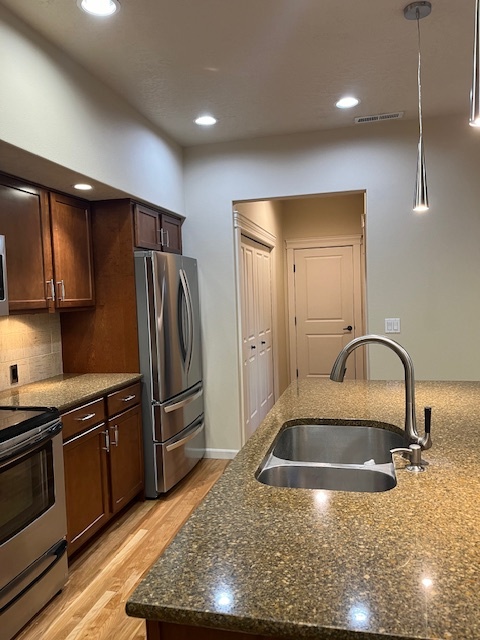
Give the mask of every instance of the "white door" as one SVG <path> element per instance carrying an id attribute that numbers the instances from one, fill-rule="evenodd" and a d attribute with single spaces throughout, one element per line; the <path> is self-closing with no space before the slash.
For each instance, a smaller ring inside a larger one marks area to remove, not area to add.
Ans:
<path id="1" fill-rule="evenodd" d="M 270 253 L 266 247 L 242 235 L 241 248 L 242 334 L 243 358 L 245 434 L 246 438 L 252 435 L 274 403 L 272 336 L 271 272 Z"/>
<path id="2" fill-rule="evenodd" d="M 295 249 L 294 254 L 294 264 L 297 374 L 298 378 L 313 377 L 329 377 L 332 366 L 339 352 L 354 336 L 355 319 L 354 298 L 354 280 L 353 246 L 309 249 Z M 349 358 L 347 369 L 346 378 L 356 379 L 355 356 L 354 352 Z"/>

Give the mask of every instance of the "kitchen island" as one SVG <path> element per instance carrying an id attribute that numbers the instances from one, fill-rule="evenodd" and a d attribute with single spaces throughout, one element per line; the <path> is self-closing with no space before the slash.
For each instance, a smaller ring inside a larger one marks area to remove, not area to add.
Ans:
<path id="1" fill-rule="evenodd" d="M 293 382 L 172 543 L 127 601 L 127 614 L 147 619 L 148 639 L 237 639 L 260 637 L 353 640 L 380 639 L 478 640 L 480 636 L 480 457 L 478 449 L 480 426 L 480 382 L 418 382 L 416 386 L 417 412 L 421 434 L 423 406 L 432 406 L 432 448 L 423 454 L 429 465 L 425 473 L 407 473 L 404 459 L 396 456 L 397 486 L 388 492 L 365 493 L 279 488 L 259 484 L 254 475 L 285 420 L 315 418 L 372 420 L 403 427 L 406 397 L 403 382 L 375 381 L 347 381 L 341 385 L 324 379 Z"/>

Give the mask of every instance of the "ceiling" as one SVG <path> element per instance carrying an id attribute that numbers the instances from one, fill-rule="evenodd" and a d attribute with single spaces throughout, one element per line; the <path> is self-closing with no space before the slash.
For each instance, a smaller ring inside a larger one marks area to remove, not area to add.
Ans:
<path id="1" fill-rule="evenodd" d="M 288 133 L 352 126 L 355 116 L 404 111 L 406 119 L 417 117 L 417 24 L 402 17 L 406 0 L 120 0 L 121 10 L 109 18 L 96 18 L 81 11 L 74 0 L 0 0 L 4 5 L 110 87 L 152 123 L 183 146 Z M 422 53 L 422 95 L 425 116 L 464 113 L 467 118 L 472 64 L 474 0 L 432 0 L 432 14 L 421 21 Z M 333 104 L 344 94 L 355 94 L 362 102 L 353 110 L 339 111 Z M 193 123 L 195 116 L 209 111 L 219 119 L 215 127 L 201 128 Z"/>

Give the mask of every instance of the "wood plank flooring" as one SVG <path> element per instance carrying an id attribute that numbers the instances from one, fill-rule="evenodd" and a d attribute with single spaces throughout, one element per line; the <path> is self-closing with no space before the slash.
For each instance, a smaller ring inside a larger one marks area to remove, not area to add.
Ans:
<path id="1" fill-rule="evenodd" d="M 164 498 L 136 503 L 119 519 L 115 522 L 76 559 L 70 564 L 68 581 L 63 591 L 28 624 L 14 640 L 145 640 L 145 625 L 143 620 L 128 617 L 123 610 L 129 595 L 147 571 L 220 476 L 228 464 L 227 460 L 203 460 L 181 483 Z"/>

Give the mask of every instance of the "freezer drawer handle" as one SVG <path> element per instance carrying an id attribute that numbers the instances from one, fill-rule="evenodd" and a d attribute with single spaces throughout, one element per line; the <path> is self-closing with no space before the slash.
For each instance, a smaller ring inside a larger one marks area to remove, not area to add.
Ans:
<path id="1" fill-rule="evenodd" d="M 198 391 L 198 392 L 191 396 L 179 402 L 169 405 L 164 408 L 165 413 L 169 413 L 181 408 L 189 404 L 200 397 L 203 393 L 203 388 Z"/>
<path id="2" fill-rule="evenodd" d="M 184 445 L 195 437 L 205 429 L 205 424 L 203 421 L 198 428 L 193 432 L 184 438 L 176 442 L 166 446 L 166 451 L 169 452 L 178 448 Z"/>

